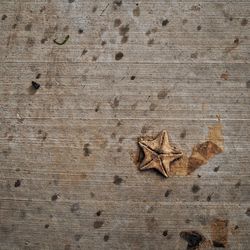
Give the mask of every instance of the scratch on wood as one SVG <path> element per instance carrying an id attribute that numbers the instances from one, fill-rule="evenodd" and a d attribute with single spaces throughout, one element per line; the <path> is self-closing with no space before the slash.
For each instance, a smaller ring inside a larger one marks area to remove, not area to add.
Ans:
<path id="1" fill-rule="evenodd" d="M 55 38 L 53 41 L 55 44 L 60 45 L 64 45 L 68 40 L 70 36 L 68 34 L 62 42 L 58 42 Z"/>
<path id="2" fill-rule="evenodd" d="M 104 12 L 105 12 L 109 5 L 109 2 L 104 9 L 102 11 L 100 15 L 101 17 Z"/>

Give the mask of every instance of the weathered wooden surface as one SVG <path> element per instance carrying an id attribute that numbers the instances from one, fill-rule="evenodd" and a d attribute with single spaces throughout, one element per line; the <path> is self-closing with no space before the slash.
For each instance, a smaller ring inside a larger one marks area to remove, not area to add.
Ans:
<path id="1" fill-rule="evenodd" d="M 197 230 L 210 240 L 216 224 L 210 224 L 217 218 L 228 220 L 227 249 L 249 249 L 250 202 L 249 189 L 250 82 L 249 50 L 250 46 L 250 1 L 204 1 L 125 1 L 115 4 L 111 1 L 71 0 L 38 0 L 0 0 L 1 25 L 0 54 L 0 123 L 0 249 L 66 249 L 186 249 L 187 244 L 179 235 L 182 230 Z M 221 115 L 225 144 L 225 151 L 187 177 L 164 178 L 154 172 L 139 172 L 131 159 L 131 154 L 137 150 L 136 139 L 143 134 L 155 134 L 163 129 L 167 129 L 173 142 L 187 152 L 191 152 L 193 145 L 203 140 L 207 134 L 209 125 L 215 125 L 217 113 Z M 31 81 L 36 81 L 42 85 L 36 92 L 30 90 Z M 61 42 L 69 34 L 69 40 L 62 46 L 53 43 L 54 38 Z M 124 57 L 116 61 L 118 52 L 122 52 Z"/>

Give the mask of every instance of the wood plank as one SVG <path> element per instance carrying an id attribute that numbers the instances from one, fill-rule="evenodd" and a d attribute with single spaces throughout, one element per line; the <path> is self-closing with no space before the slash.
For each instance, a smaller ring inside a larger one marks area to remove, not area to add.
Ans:
<path id="1" fill-rule="evenodd" d="M 213 225 L 216 218 L 229 222 L 220 230 L 227 233 L 227 249 L 248 249 L 249 241 L 250 217 L 250 154 L 250 91 L 249 54 L 250 44 L 250 4 L 249 0 L 226 1 L 205 0 L 169 1 L 121 1 L 41 0 L 10 0 L 0 2 L 0 61 L 0 249 L 49 249 L 187 249 L 187 242 L 180 237 L 181 231 L 199 231 L 213 245 L 216 229 Z M 189 176 L 177 176 L 166 179 L 153 171 L 139 171 L 133 161 L 132 155 L 137 151 L 137 139 L 142 135 L 155 135 L 165 128 L 169 133 L 171 142 L 190 155 L 194 145 L 204 141 L 208 133 L 208 127 L 217 123 L 216 115 L 220 115 L 224 138 L 225 150 Z M 36 92 L 30 88 L 32 80 L 42 85 Z M 52 40 L 63 41 L 68 34 L 70 39 L 60 47 Z M 124 56 L 118 61 L 116 55 L 120 51 Z"/>

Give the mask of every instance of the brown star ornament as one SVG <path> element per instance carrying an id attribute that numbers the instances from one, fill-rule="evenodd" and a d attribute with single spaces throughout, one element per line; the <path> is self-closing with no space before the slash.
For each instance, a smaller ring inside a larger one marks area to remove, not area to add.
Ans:
<path id="1" fill-rule="evenodd" d="M 163 130 L 163 131 L 159 133 L 157 137 L 153 139 L 151 138 L 140 138 L 138 144 L 139 142 L 139 145 L 143 151 L 144 155 L 144 157 L 139 166 L 139 170 L 155 169 L 157 170 L 166 177 L 170 176 L 169 175 L 171 162 L 178 159 L 182 157 L 183 155 L 182 151 L 173 146 L 170 145 L 167 131 Z"/>

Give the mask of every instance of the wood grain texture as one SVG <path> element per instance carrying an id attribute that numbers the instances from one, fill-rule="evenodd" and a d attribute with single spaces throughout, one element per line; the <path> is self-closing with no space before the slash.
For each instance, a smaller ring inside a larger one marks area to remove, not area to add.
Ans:
<path id="1" fill-rule="evenodd" d="M 250 151 L 250 4 L 249 0 L 221 1 L 184 1 L 146 0 L 142 1 L 58 0 L 0 0 L 0 7 L 0 171 L 0 250 L 33 249 L 45 250 L 58 249 L 187 249 L 187 243 L 180 236 L 180 231 L 197 230 L 209 240 L 214 233 L 211 224 L 217 219 L 228 221 L 227 228 L 227 249 L 249 249 L 250 211 Z M 223 153 L 217 156 L 189 176 L 165 179 L 152 171 L 139 172 L 130 156 L 137 150 L 136 139 L 142 135 L 155 135 L 164 128 L 168 131 L 172 142 L 190 154 L 193 146 L 206 138 L 209 126 L 217 124 L 217 113 L 221 116 L 225 148 Z M 37 82 L 42 86 L 35 92 L 30 89 L 32 80 Z M 57 45 L 52 40 L 63 41 L 68 34 L 70 39 L 63 45 Z M 123 57 L 118 61 L 116 55 L 123 52 Z"/>

